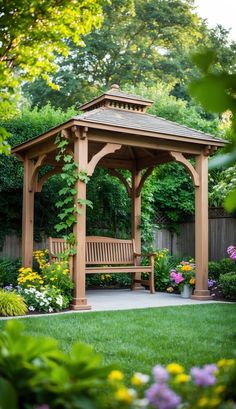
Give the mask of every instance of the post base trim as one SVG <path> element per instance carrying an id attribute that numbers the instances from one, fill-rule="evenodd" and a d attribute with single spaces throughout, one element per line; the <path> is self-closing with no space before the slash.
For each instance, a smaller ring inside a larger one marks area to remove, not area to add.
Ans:
<path id="1" fill-rule="evenodd" d="M 87 304 L 87 298 L 74 298 L 72 304 L 70 308 L 73 310 L 91 310 L 91 306 Z"/>
<path id="2" fill-rule="evenodd" d="M 191 299 L 198 300 L 203 300 L 201 301 L 207 300 L 205 301 L 210 300 L 212 300 L 213 299 L 211 295 L 210 294 L 209 290 L 195 290 L 193 296 L 192 294 Z"/>

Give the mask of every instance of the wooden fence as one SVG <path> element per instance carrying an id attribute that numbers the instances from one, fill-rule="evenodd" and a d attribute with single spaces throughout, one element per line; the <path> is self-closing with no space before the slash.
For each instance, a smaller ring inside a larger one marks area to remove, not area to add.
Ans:
<path id="1" fill-rule="evenodd" d="M 223 209 L 212 209 L 209 213 L 209 260 L 217 261 L 228 256 L 227 255 L 226 250 L 229 245 L 236 245 L 236 218 L 226 214 Z M 179 225 L 179 234 L 171 234 L 168 230 L 155 228 L 154 237 L 154 248 L 168 248 L 172 254 L 181 256 L 188 255 L 194 257 L 195 253 L 195 229 L 194 220 L 190 220 L 187 222 Z M 0 251 L 0 258 L 11 258 L 13 259 L 21 256 L 21 239 L 15 235 L 10 235 L 6 237 L 2 251 Z M 34 249 L 43 249 L 47 248 L 47 240 L 45 237 L 42 242 L 34 242 Z"/>
<path id="2" fill-rule="evenodd" d="M 236 245 L 236 218 L 227 214 L 223 209 L 209 209 L 209 260 L 216 261 L 226 257 L 228 257 L 226 250 L 229 245 Z M 162 229 L 155 229 L 154 240 L 154 246 L 157 248 L 168 248 L 173 255 L 183 256 L 188 255 L 194 257 L 195 255 L 195 223 L 193 219 L 179 225 L 179 234 L 171 234 L 168 230 Z"/>

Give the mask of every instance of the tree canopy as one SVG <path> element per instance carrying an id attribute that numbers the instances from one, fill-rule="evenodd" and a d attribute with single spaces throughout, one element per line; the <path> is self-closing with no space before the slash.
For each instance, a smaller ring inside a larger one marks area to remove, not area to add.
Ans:
<path id="1" fill-rule="evenodd" d="M 19 98 L 20 85 L 26 81 L 30 81 L 41 75 L 52 87 L 52 83 L 49 74 L 56 71 L 57 65 L 55 60 L 56 56 L 67 56 L 69 51 L 68 43 L 64 39 L 68 39 L 79 47 L 84 44 L 81 36 L 86 34 L 94 27 L 98 27 L 102 21 L 102 0 L 83 0 L 79 1 L 67 0 L 38 0 L 34 2 L 27 0 L 9 0 L 0 2 L 0 106 L 0 114 L 1 118 L 7 118 L 15 114 L 17 97 Z M 0 132 L 0 152 L 7 152 L 7 146 L 4 142 L 8 134 L 1 129 Z"/>

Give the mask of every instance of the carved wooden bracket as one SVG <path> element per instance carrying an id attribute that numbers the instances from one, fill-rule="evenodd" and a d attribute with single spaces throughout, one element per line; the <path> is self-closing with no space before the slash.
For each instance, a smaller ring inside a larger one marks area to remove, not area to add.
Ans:
<path id="1" fill-rule="evenodd" d="M 38 172 L 39 169 L 45 159 L 47 155 L 45 154 L 39 156 L 35 164 L 32 165 L 32 172 L 30 176 L 29 185 L 29 192 L 32 192 L 34 189 Z"/>
<path id="2" fill-rule="evenodd" d="M 146 180 L 151 174 L 154 168 L 155 167 L 151 167 L 149 168 L 148 168 L 142 176 L 139 184 L 137 188 L 136 187 L 135 196 L 138 197 L 139 197 L 141 193 L 142 188 Z"/>
<path id="3" fill-rule="evenodd" d="M 194 186 L 196 187 L 200 185 L 199 176 L 196 170 L 195 169 L 188 160 L 184 157 L 182 153 L 178 152 L 172 152 L 171 150 L 170 154 L 175 160 L 177 162 L 181 163 L 185 166 L 189 173 L 192 179 Z"/>
<path id="4" fill-rule="evenodd" d="M 120 149 L 122 145 L 107 143 L 99 152 L 94 155 L 90 161 L 87 166 L 87 172 L 88 176 L 90 176 L 92 175 L 97 164 L 100 160 L 101 159 L 108 154 L 115 152 L 115 151 Z"/>
<path id="5" fill-rule="evenodd" d="M 209 156 L 215 152 L 218 148 L 215 146 L 207 145 L 204 150 L 204 156 Z"/>
<path id="6" fill-rule="evenodd" d="M 86 138 L 87 136 L 88 131 L 88 127 L 87 126 L 79 128 L 78 126 L 74 126 L 71 128 L 74 133 L 76 137 L 77 138 L 82 139 L 82 140 Z"/>
<path id="7" fill-rule="evenodd" d="M 128 182 L 125 178 L 121 173 L 114 169 L 109 169 L 109 174 L 110 172 L 111 176 L 117 177 L 124 185 L 127 191 L 129 197 L 131 197 L 132 191 L 132 190 Z"/>
<path id="8" fill-rule="evenodd" d="M 56 174 L 60 174 L 62 171 L 61 167 L 57 167 L 49 171 L 44 175 L 43 175 L 41 179 L 36 182 L 36 192 L 41 192 L 44 184 L 50 177 Z"/>

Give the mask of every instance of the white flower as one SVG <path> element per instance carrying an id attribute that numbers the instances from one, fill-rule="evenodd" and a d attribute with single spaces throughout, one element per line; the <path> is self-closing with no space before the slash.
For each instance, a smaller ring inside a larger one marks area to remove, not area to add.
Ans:
<path id="1" fill-rule="evenodd" d="M 28 310 L 31 311 L 35 311 L 35 308 L 33 306 L 29 306 Z"/>
<path id="2" fill-rule="evenodd" d="M 49 313 L 53 312 L 53 308 L 50 306 L 48 310 Z"/>
<path id="3" fill-rule="evenodd" d="M 140 381 L 140 384 L 146 384 L 149 380 L 150 379 L 149 375 L 144 374 L 139 372 L 135 372 L 134 375 L 135 378 Z"/>

